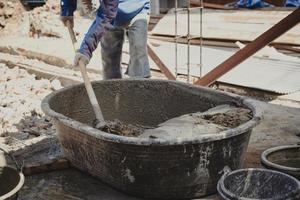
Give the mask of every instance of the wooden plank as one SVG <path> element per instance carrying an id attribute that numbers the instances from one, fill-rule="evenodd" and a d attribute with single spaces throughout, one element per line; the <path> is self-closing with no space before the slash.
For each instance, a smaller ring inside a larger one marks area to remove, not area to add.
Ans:
<path id="1" fill-rule="evenodd" d="M 224 47 L 237 48 L 237 46 L 234 41 L 220 40 L 207 39 L 203 38 L 202 44 L 205 46 L 215 46 Z M 162 41 L 167 42 L 175 42 L 175 38 L 171 36 L 161 36 L 152 35 L 148 36 L 149 39 L 153 39 Z M 200 45 L 200 40 L 198 39 L 191 39 L 190 42 L 191 45 Z M 181 44 L 187 44 L 187 39 L 185 38 L 178 38 L 178 40 L 177 42 Z M 240 42 L 245 43 L 247 43 L 248 42 L 242 41 Z"/>
<path id="2" fill-rule="evenodd" d="M 283 45 L 277 44 L 279 45 L 273 45 L 276 49 L 285 50 L 291 51 L 296 53 L 300 53 L 300 48 L 292 47 L 294 46 Z"/>
<path id="3" fill-rule="evenodd" d="M 215 81 L 220 77 L 241 63 L 261 49 L 277 38 L 296 25 L 300 22 L 300 7 L 293 12 L 274 26 L 254 40 L 254 41 L 250 43 L 219 65 L 199 80 L 194 83 L 196 84 L 205 86 L 209 85 Z"/>
<path id="4" fill-rule="evenodd" d="M 151 44 L 147 43 L 148 53 L 151 58 L 157 65 L 163 74 L 170 80 L 176 80 L 176 78 L 168 68 L 159 57 L 152 49 Z"/>
<path id="5" fill-rule="evenodd" d="M 203 2 L 203 7 L 206 8 L 210 8 L 217 9 L 228 10 L 233 9 L 235 8 L 229 7 L 225 7 L 227 6 L 219 4 L 208 2 Z M 191 6 L 194 7 L 200 7 L 201 5 L 199 0 L 191 0 Z"/>
<path id="6" fill-rule="evenodd" d="M 66 169 L 70 168 L 70 164 L 68 160 L 62 158 L 62 159 L 55 160 L 51 162 L 47 163 L 43 163 L 29 164 L 24 166 L 22 172 L 23 170 L 24 175 L 29 176 L 29 175 L 33 175 L 35 174 L 48 172 L 58 170 Z"/>
<path id="7" fill-rule="evenodd" d="M 60 81 L 63 86 L 68 86 L 76 84 L 82 83 L 81 78 L 77 77 L 74 77 L 61 74 L 55 72 L 51 72 L 44 70 L 39 69 L 33 66 L 29 66 L 24 64 L 18 63 L 13 62 L 11 61 L 0 59 L 0 63 L 4 63 L 5 64 L 10 68 L 19 67 L 20 69 L 24 69 L 30 74 L 35 74 L 38 78 L 42 78 L 49 79 L 49 80 L 56 79 Z"/>

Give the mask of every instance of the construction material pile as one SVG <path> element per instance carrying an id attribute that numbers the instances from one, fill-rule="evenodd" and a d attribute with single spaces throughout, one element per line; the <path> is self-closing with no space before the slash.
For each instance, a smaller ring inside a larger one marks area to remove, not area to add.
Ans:
<path id="1" fill-rule="evenodd" d="M 11 23 L 12 24 L 16 24 L 21 17 L 21 13 L 25 10 L 19 1 L 7 0 L 0 0 L 0 31 L 1 31 L 5 28 L 9 27 Z"/>
<path id="2" fill-rule="evenodd" d="M 223 104 L 212 108 L 204 112 L 199 112 L 183 115 L 169 120 L 163 123 L 159 124 L 156 128 L 150 127 L 135 126 L 129 124 L 125 124 L 117 120 L 112 122 L 108 122 L 107 127 L 101 130 L 116 135 L 118 135 L 133 137 L 149 138 L 153 139 L 157 138 L 169 140 L 172 139 L 191 139 L 202 135 L 217 134 L 223 131 L 234 128 L 252 119 L 252 114 L 250 110 L 241 107 L 237 107 Z"/>
<path id="3" fill-rule="evenodd" d="M 32 10 L 27 11 L 21 3 L 20 1 L 14 0 L 0 0 L 0 32 L 1 36 L 12 35 L 33 37 L 37 38 L 42 36 L 49 37 L 61 38 L 63 34 L 64 30 L 62 27 L 63 26 L 59 19 L 60 7 L 60 0 L 50 0 L 46 1 L 46 4 L 40 7 L 37 7 Z"/>
<path id="4" fill-rule="evenodd" d="M 13 139 L 24 140 L 43 135 L 52 134 L 55 132 L 50 121 L 44 115 L 40 107 L 41 105 L 41 100 L 47 95 L 53 91 L 53 86 L 49 80 L 43 79 L 38 80 L 35 76 L 22 69 L 16 67 L 12 69 L 3 64 L 0 64 L 0 75 L 1 73 L 0 82 L 0 136 L 5 138 L 7 144 L 11 143 Z"/>
<path id="5" fill-rule="evenodd" d="M 44 6 L 39 7 L 35 8 L 31 11 L 23 14 L 21 30 L 22 35 L 38 38 L 43 36 L 48 37 L 52 37 L 61 38 L 63 34 L 62 23 L 61 23 L 59 18 L 60 8 L 60 1 L 58 0 L 48 0 Z"/>
<path id="6" fill-rule="evenodd" d="M 169 140 L 172 139 L 192 139 L 200 136 L 201 135 L 217 134 L 223 131 L 231 129 L 236 127 L 247 122 L 252 119 L 252 114 L 250 110 L 245 108 L 232 106 L 224 104 L 212 108 L 204 112 L 199 112 L 185 115 L 171 119 L 161 124 L 155 129 L 149 129 L 139 136 L 143 138 L 157 138 Z"/>

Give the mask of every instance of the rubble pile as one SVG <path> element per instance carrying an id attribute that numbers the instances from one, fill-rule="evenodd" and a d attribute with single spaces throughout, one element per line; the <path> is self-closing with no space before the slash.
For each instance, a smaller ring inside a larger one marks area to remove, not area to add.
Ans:
<path id="1" fill-rule="evenodd" d="M 22 69 L 16 67 L 12 69 L 3 64 L 0 64 L 0 137 L 7 137 L 7 141 L 12 137 L 19 140 L 25 140 L 33 137 L 37 137 L 44 134 L 54 134 L 54 128 L 49 120 L 44 115 L 41 109 L 41 100 L 47 95 L 53 91 L 53 87 L 50 81 L 45 79 L 38 80 L 35 76 Z"/>
<path id="2" fill-rule="evenodd" d="M 63 34 L 62 31 L 62 23 L 61 23 L 59 18 L 60 8 L 60 4 L 59 0 L 48 0 L 46 4 L 44 6 L 38 7 L 27 13 L 24 13 L 22 21 L 23 21 L 23 35 L 26 35 L 30 37 L 34 37 L 36 38 L 44 36 L 48 37 L 52 37 L 61 38 Z"/>
<path id="3" fill-rule="evenodd" d="M 23 6 L 18 1 L 6 0 L 0 0 L 0 31 L 1 31 L 10 24 L 13 23 L 17 23 L 19 19 L 20 21 L 21 15 L 21 14 L 24 10 Z"/>

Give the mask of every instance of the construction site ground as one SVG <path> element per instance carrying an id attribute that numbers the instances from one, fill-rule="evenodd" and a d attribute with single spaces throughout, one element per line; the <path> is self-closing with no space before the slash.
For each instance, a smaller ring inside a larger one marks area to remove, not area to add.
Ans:
<path id="1" fill-rule="evenodd" d="M 124 199 L 138 199 L 122 193 L 110 187 L 87 174 L 72 168 L 61 152 L 55 129 L 51 122 L 42 112 L 40 106 L 41 101 L 47 94 L 64 87 L 82 82 L 80 71 L 72 66 L 74 50 L 67 30 L 59 20 L 59 0 L 49 0 L 45 6 L 31 10 L 27 10 L 16 1 L 8 1 L 0 0 L 0 117 L 0 147 L 16 157 L 17 161 L 23 165 L 23 171 L 26 176 L 25 184 L 19 195 L 19 199 L 25 200 L 34 199 Z M 244 167 L 261 167 L 260 156 L 265 149 L 275 146 L 300 143 L 300 112 L 299 91 L 288 95 L 282 95 L 229 85 L 219 83 L 215 85 L 216 89 L 233 92 L 256 99 L 264 112 L 262 121 L 252 132 Z M 89 76 L 93 80 L 102 80 L 100 51 L 98 47 L 88 67 Z M 92 21 L 77 15 L 75 22 L 75 29 L 79 43 L 83 38 L 85 33 Z M 154 61 L 150 60 L 153 79 L 167 79 L 159 70 Z M 129 58 L 129 43 L 125 42 L 123 52 L 123 67 L 125 72 Z M 15 165 L 10 159 L 1 152 L 0 165 L 6 164 Z M 218 199 L 217 195 L 201 199 Z M 185 81 L 186 77 L 180 76 L 179 81 Z M 293 52 L 292 56 L 299 57 L 299 53 Z M 3 8 L 9 8 L 2 12 Z"/>

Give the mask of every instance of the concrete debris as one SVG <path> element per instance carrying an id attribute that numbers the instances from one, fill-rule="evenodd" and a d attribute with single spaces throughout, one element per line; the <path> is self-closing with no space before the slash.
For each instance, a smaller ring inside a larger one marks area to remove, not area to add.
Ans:
<path id="1" fill-rule="evenodd" d="M 26 11 L 22 4 L 18 1 L 8 0 L 0 0 L 0 34 L 12 36 L 13 35 L 20 35 L 37 38 L 44 36 L 49 37 L 61 38 L 63 33 L 62 29 L 61 31 L 62 24 L 59 19 L 60 7 L 60 0 L 48 0 L 44 6 L 38 7 L 30 11 Z"/>
<path id="2" fill-rule="evenodd" d="M 52 124 L 44 115 L 40 107 L 41 101 L 44 97 L 53 91 L 53 86 L 49 80 L 43 79 L 37 80 L 35 75 L 31 75 L 25 70 L 17 68 L 9 69 L 5 64 L 0 64 L 0 75 L 1 73 L 0 82 L 0 136 L 5 138 L 6 145 L 13 145 L 15 140 L 25 140 L 44 135 L 50 135 L 55 133 L 54 127 L 52 127 Z"/>
<path id="3" fill-rule="evenodd" d="M 198 137 L 201 135 L 216 134 L 229 129 L 240 125 L 250 120 L 252 116 L 251 111 L 247 109 L 238 107 L 234 107 L 229 105 L 221 105 L 216 107 L 212 108 L 207 111 L 203 112 L 199 112 L 185 115 L 171 119 L 161 124 L 155 129 L 148 129 L 144 131 L 145 132 L 138 137 L 145 138 L 157 138 L 169 140 L 172 139 L 186 139 Z"/>
<path id="4" fill-rule="evenodd" d="M 53 90 L 58 90 L 62 88 L 63 88 L 60 81 L 56 79 L 52 81 L 51 80 L 51 85 Z"/>
<path id="5" fill-rule="evenodd" d="M 27 13 L 24 14 L 23 19 L 25 26 L 23 26 L 21 32 L 26 34 L 26 31 L 23 31 L 29 29 L 28 36 L 38 38 L 42 36 L 51 37 L 61 38 L 62 36 L 61 29 L 61 25 L 62 25 L 59 19 L 60 6 L 60 2 L 56 0 L 50 0 L 52 1 L 47 1 L 47 2 L 44 6 L 35 8 L 31 12 Z M 29 25 L 29 28 L 25 27 Z"/>
<path id="6" fill-rule="evenodd" d="M 17 23 L 21 17 L 23 11 L 25 10 L 19 1 L 7 0 L 0 0 L 0 29 L 1 33 L 7 27 L 11 28 L 15 26 L 9 27 L 12 25 Z"/>

